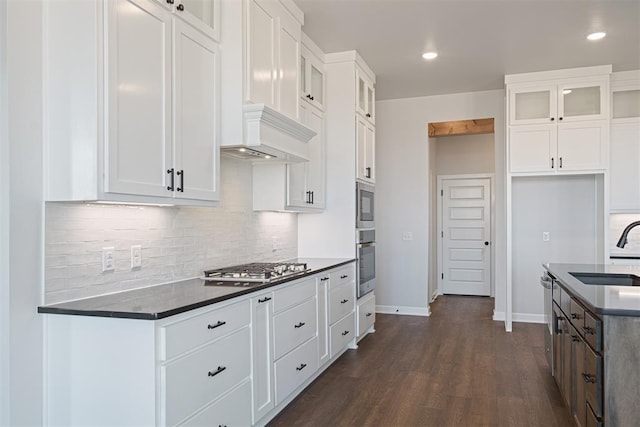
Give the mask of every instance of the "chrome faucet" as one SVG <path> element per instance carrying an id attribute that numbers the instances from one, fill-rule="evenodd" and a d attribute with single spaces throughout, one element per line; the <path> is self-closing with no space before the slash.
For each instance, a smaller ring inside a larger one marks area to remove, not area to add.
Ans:
<path id="1" fill-rule="evenodd" d="M 640 221 L 636 221 L 631 223 L 624 229 L 624 230 L 618 241 L 616 246 L 620 248 L 622 248 L 626 245 L 628 241 L 627 238 L 628 234 L 634 227 L 639 226 L 640 226 Z"/>

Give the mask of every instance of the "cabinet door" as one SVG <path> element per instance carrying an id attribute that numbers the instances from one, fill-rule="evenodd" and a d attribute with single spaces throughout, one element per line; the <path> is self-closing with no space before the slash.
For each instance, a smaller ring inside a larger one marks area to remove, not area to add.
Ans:
<path id="1" fill-rule="evenodd" d="M 557 162 L 556 169 L 560 171 L 593 170 L 604 169 L 606 166 L 606 142 L 608 138 L 608 123 L 605 121 L 594 121 L 590 122 L 563 123 L 558 125 L 557 147 Z"/>
<path id="2" fill-rule="evenodd" d="M 278 61 L 277 65 L 278 69 L 277 87 L 279 111 L 293 119 L 299 120 L 299 71 L 301 28 L 293 19 L 286 16 L 282 16 L 277 20 L 278 26 Z"/>
<path id="3" fill-rule="evenodd" d="M 214 40 L 220 41 L 220 6 L 221 0 L 177 0 L 175 3 L 178 16 Z M 179 9 L 182 4 L 182 10 Z"/>
<path id="4" fill-rule="evenodd" d="M 554 170 L 556 166 L 556 149 L 557 127 L 553 125 L 514 126 L 509 128 L 509 165 L 511 173 L 526 172 L 546 172 Z"/>
<path id="5" fill-rule="evenodd" d="M 180 20 L 176 20 L 174 26 L 175 35 L 174 40 L 174 131 L 176 182 L 175 197 L 214 201 L 219 199 L 219 191 L 218 116 L 218 93 L 216 85 L 218 78 L 218 57 L 217 46 L 212 40 Z"/>
<path id="6" fill-rule="evenodd" d="M 311 161 L 311 157 L 308 162 L 291 163 L 287 164 L 287 205 L 297 207 L 301 207 L 306 208 L 310 207 L 311 198 L 309 192 L 307 184 L 307 174 L 308 166 Z M 309 107 L 303 103 L 300 106 L 300 114 L 301 122 L 306 125 L 309 125 L 310 107 Z"/>
<path id="7" fill-rule="evenodd" d="M 308 191 L 311 191 L 311 207 L 316 208 L 325 208 L 325 152 L 324 129 L 324 120 L 322 112 L 311 107 L 307 113 L 307 119 L 305 124 L 315 131 L 318 134 L 310 140 L 308 144 L 309 148 L 309 162 L 306 162 L 307 172 L 306 182 Z"/>
<path id="8" fill-rule="evenodd" d="M 356 133 L 357 143 L 357 178 L 367 182 L 374 183 L 375 181 L 374 169 L 375 155 L 375 130 L 365 119 L 358 116 Z"/>
<path id="9" fill-rule="evenodd" d="M 252 311 L 252 330 L 253 352 L 252 356 L 253 370 L 253 425 L 275 406 L 273 375 L 273 343 L 272 339 L 273 295 L 271 292 L 254 297 L 251 301 Z"/>
<path id="10" fill-rule="evenodd" d="M 366 118 L 370 123 L 375 123 L 374 111 L 375 95 L 374 88 L 372 82 L 368 79 L 364 73 L 357 69 L 356 72 L 356 111 Z"/>
<path id="11" fill-rule="evenodd" d="M 250 0 L 248 7 L 248 64 L 247 91 L 248 100 L 257 103 L 263 103 L 277 110 L 275 95 L 277 75 L 276 62 L 276 18 L 275 3 L 263 0 Z"/>
<path id="12" fill-rule="evenodd" d="M 556 85 L 545 85 L 541 86 L 529 86 L 522 88 L 513 88 L 509 90 L 509 125 L 547 124 L 555 121 L 557 115 L 556 90 Z"/>
<path id="13" fill-rule="evenodd" d="M 558 122 L 563 122 L 585 120 L 595 120 L 606 119 L 608 116 L 607 102 L 608 92 L 608 86 L 606 82 L 598 81 L 576 84 L 564 84 L 559 86 L 557 91 L 558 97 Z"/>
<path id="14" fill-rule="evenodd" d="M 167 189 L 169 176 L 167 172 L 173 163 L 171 145 L 171 13 L 157 2 L 149 0 L 117 0 L 108 3 L 108 33 L 107 44 L 108 66 L 106 79 L 108 100 L 105 178 L 105 192 L 166 197 L 172 194 Z"/>
<path id="15" fill-rule="evenodd" d="M 610 129 L 610 189 L 611 199 L 610 206 L 611 210 L 624 211 L 640 211 L 640 169 L 637 165 L 640 165 L 640 119 L 634 123 L 612 123 Z"/>
<path id="16" fill-rule="evenodd" d="M 305 101 L 313 105 L 321 110 L 324 108 L 324 68 L 322 62 L 311 52 L 302 46 L 302 51 L 300 68 L 301 92 L 301 98 Z"/>

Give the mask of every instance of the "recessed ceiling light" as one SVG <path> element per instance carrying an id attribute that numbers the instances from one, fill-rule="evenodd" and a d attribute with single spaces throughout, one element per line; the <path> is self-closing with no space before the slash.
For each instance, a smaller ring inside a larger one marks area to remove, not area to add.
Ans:
<path id="1" fill-rule="evenodd" d="M 433 59 L 437 57 L 439 55 L 435 52 L 427 52 L 422 55 L 422 57 L 425 59 Z"/>
<path id="2" fill-rule="evenodd" d="M 587 36 L 587 39 L 593 41 L 603 39 L 606 35 L 606 33 L 604 32 L 594 32 L 596 33 L 592 33 Z"/>

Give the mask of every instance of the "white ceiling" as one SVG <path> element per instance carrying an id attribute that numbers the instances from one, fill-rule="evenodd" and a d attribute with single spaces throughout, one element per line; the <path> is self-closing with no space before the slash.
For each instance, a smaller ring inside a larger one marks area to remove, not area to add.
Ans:
<path id="1" fill-rule="evenodd" d="M 503 88 L 505 74 L 611 64 L 615 72 L 640 68 L 640 0 L 354 0 L 294 0 L 305 13 L 304 32 L 326 53 L 356 49 L 376 74 L 376 100 L 487 90 Z M 595 31 L 606 31 L 608 37 L 598 42 L 587 42 L 586 35 Z M 435 50 L 440 54 L 434 61 L 424 61 L 420 55 L 427 50 Z"/>

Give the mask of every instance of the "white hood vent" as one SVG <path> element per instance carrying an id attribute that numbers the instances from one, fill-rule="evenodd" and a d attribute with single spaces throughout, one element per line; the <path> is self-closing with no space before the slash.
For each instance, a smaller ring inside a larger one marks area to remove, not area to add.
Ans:
<path id="1" fill-rule="evenodd" d="M 223 153 L 236 158 L 255 160 L 275 160 L 287 162 L 301 162 L 308 161 L 308 141 L 316 135 L 315 131 L 288 117 L 264 104 L 246 104 L 243 109 L 243 131 L 244 139 L 243 144 L 237 145 L 222 144 L 221 149 Z"/>

